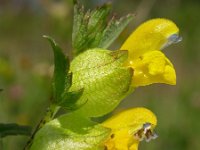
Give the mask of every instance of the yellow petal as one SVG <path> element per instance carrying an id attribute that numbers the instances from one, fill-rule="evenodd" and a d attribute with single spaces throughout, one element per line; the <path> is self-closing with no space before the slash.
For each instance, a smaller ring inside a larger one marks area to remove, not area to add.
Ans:
<path id="1" fill-rule="evenodd" d="M 179 29 L 177 27 L 172 21 L 165 19 L 160 18 L 158 19 L 153 19 L 146 22 L 139 26 L 129 37 L 124 43 L 120 49 L 123 50 L 128 50 L 129 52 L 129 59 L 131 60 L 135 60 L 133 59 L 137 58 L 148 51 L 156 50 L 160 50 L 161 49 L 167 45 L 170 45 L 171 43 L 175 43 L 181 40 L 178 36 Z"/>
<path id="2" fill-rule="evenodd" d="M 157 120 L 155 115 L 149 110 L 145 108 L 132 108 L 134 109 L 129 109 L 121 112 L 121 113 L 115 115 L 101 124 L 104 125 L 102 126 L 112 129 L 112 134 L 111 132 L 110 138 L 103 144 L 106 146 L 107 150 L 137 150 L 140 139 L 136 138 L 135 134 L 136 135 L 138 131 L 143 128 L 144 124 L 148 123 L 151 124 L 151 129 L 149 130 L 153 130 L 157 123 Z"/>
<path id="3" fill-rule="evenodd" d="M 176 83 L 176 75 L 175 70 L 172 64 L 168 59 L 161 51 L 158 51 L 154 50 L 156 51 L 151 51 L 146 53 L 140 57 L 136 59 L 130 64 L 128 65 L 134 69 L 134 73 L 133 77 L 132 84 L 134 87 L 143 86 L 155 83 L 163 83 L 173 85 L 177 84 Z"/>

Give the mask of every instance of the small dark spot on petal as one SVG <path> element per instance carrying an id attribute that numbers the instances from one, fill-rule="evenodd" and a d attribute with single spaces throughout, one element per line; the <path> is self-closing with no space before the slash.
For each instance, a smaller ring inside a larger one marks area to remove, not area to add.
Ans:
<path id="1" fill-rule="evenodd" d="M 112 133 L 110 137 L 113 138 L 114 138 L 115 135 L 113 134 Z"/>
<path id="2" fill-rule="evenodd" d="M 140 58 L 138 59 L 143 60 L 143 57 L 141 56 L 138 57 Z"/>

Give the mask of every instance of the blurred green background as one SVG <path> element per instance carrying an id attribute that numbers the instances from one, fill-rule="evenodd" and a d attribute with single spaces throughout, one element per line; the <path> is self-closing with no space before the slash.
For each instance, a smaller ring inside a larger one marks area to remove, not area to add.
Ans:
<path id="1" fill-rule="evenodd" d="M 52 50 L 46 40 L 42 38 L 42 35 L 50 35 L 58 42 L 65 51 L 67 55 L 71 56 L 71 39 L 72 25 L 73 7 L 72 0 L 0 0 L 0 89 L 4 89 L 0 94 L 0 123 L 8 123 L 15 122 L 24 125 L 28 125 L 35 126 L 40 119 L 48 105 L 51 91 L 51 79 L 53 60 Z M 142 22 L 151 18 L 163 17 L 171 19 L 177 24 L 180 29 L 180 33 L 183 38 L 182 42 L 171 46 L 164 50 L 165 53 L 175 66 L 177 73 L 177 86 L 171 86 L 158 84 L 139 88 L 131 95 L 124 100 L 116 110 L 132 107 L 143 106 L 152 110 L 158 116 L 158 125 L 155 131 L 159 134 L 159 138 L 149 143 L 142 142 L 140 146 L 140 150 L 170 150 L 200 150 L 200 72 L 199 68 L 200 62 L 200 0 L 117 0 L 113 0 L 113 12 L 120 16 L 130 13 L 135 13 L 135 18 L 126 29 L 114 43 L 110 49 L 117 49 L 134 29 Z M 0 147 L 6 150 L 20 150 L 26 142 L 27 137 L 23 136 L 10 136 L 0 140 Z M 93 8 L 108 0 L 79 0 L 88 8 Z"/>

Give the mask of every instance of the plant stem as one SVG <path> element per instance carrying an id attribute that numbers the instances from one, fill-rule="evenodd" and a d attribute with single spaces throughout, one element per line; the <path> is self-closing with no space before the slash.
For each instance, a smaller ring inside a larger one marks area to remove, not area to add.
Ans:
<path id="1" fill-rule="evenodd" d="M 36 127 L 27 143 L 26 144 L 24 148 L 24 150 L 28 150 L 32 144 L 33 142 L 33 138 L 34 140 L 35 135 L 40 128 L 41 128 L 47 123 L 52 120 L 53 120 L 53 119 L 55 115 L 58 111 L 60 107 L 55 105 L 56 104 L 50 104 L 50 105 L 47 109 L 46 113 L 45 114 Z"/>

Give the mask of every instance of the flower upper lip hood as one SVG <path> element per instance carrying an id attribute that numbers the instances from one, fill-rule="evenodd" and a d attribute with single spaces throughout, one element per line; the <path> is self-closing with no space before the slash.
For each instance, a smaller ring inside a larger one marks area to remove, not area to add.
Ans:
<path id="1" fill-rule="evenodd" d="M 177 41 L 177 35 L 179 34 L 179 30 L 175 23 L 174 23 L 170 20 L 159 18 L 157 19 L 153 19 L 146 22 L 140 25 L 128 38 L 124 43 L 120 49 L 123 50 L 128 50 L 129 52 L 129 57 L 134 59 L 138 57 L 146 52 L 155 50 L 159 50 L 163 48 L 166 44 L 170 42 Z M 168 41 L 171 40 L 173 41 Z"/>
<path id="2" fill-rule="evenodd" d="M 129 55 L 128 60 L 125 65 L 133 68 L 134 70 L 133 80 L 132 85 L 135 87 L 148 85 L 154 83 L 164 83 L 173 85 L 176 84 L 176 75 L 175 70 L 172 64 L 168 58 L 160 51 L 171 44 L 179 42 L 182 38 L 179 35 L 179 30 L 175 23 L 167 19 L 160 18 L 156 19 L 153 19 L 146 22 L 139 26 L 129 37 L 124 43 L 120 49 L 123 50 L 128 50 Z"/>

